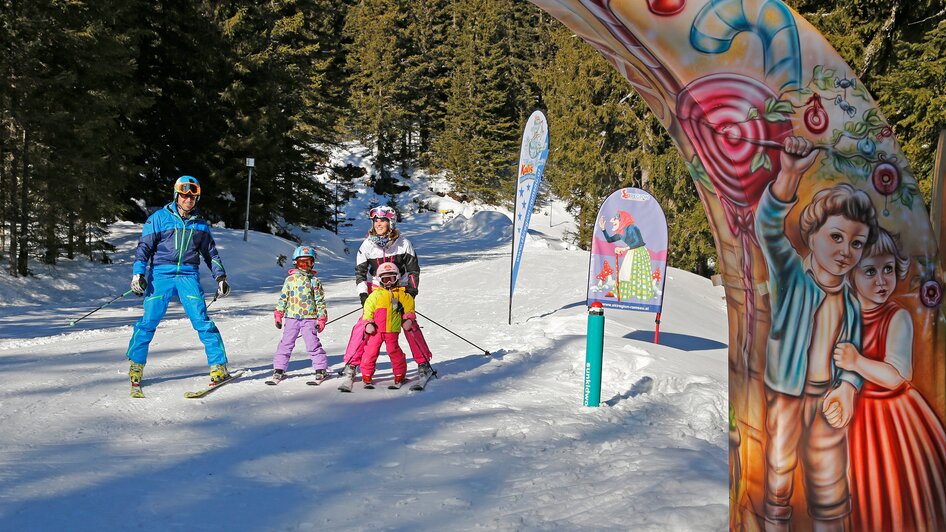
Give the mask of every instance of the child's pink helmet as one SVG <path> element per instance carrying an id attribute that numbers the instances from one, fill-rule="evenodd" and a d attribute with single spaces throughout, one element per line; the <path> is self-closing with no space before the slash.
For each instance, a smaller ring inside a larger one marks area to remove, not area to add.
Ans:
<path id="1" fill-rule="evenodd" d="M 400 273 L 398 267 L 392 262 L 385 262 L 379 266 L 376 272 L 376 276 L 379 278 L 381 286 L 388 288 L 395 285 L 398 281 L 400 277 Z"/>

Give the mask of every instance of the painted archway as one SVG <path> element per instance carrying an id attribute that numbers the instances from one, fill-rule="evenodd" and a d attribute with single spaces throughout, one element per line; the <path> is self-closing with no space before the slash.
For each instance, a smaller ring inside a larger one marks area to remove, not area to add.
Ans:
<path id="1" fill-rule="evenodd" d="M 714 233 L 727 296 L 730 330 L 730 526 L 734 529 L 811 529 L 817 524 L 854 529 L 946 529 L 946 436 L 942 427 L 946 414 L 946 319 L 943 314 L 943 274 L 928 216 L 914 178 L 891 129 L 865 87 L 819 32 L 779 0 L 531 0 L 600 51 L 633 85 L 670 134 L 687 163 Z"/>

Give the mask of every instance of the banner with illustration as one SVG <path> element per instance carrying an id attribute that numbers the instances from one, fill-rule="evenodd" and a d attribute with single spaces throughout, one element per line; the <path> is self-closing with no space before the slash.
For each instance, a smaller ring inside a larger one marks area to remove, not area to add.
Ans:
<path id="1" fill-rule="evenodd" d="M 510 287 L 510 300 L 514 292 L 520 261 L 528 232 L 528 228 L 533 208 L 541 182 L 549 148 L 549 136 L 548 123 L 544 114 L 538 110 L 533 112 L 526 124 L 522 139 L 518 169 L 514 216 L 512 263 Z"/>
<path id="2" fill-rule="evenodd" d="M 819 32 L 780 0 L 532 0 L 593 46 L 624 75 L 668 131 L 684 159 L 714 233 L 729 317 L 730 523 L 731 529 L 946 530 L 946 360 L 943 267 L 920 189 L 892 128 L 865 86 Z"/>
<path id="3" fill-rule="evenodd" d="M 666 218 L 660 204 L 648 192 L 635 188 L 625 188 L 614 192 L 608 197 L 599 209 L 592 241 L 587 293 L 587 305 L 598 300 L 604 307 L 657 313 L 661 312 L 667 263 L 668 233 Z"/>

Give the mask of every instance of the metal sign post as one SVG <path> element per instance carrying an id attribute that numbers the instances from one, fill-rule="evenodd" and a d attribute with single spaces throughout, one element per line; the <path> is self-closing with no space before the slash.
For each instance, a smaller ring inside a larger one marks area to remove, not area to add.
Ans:
<path id="1" fill-rule="evenodd" d="M 255 158 L 246 158 L 246 165 L 249 171 L 248 178 L 246 208 L 245 225 L 243 239 L 245 243 L 248 238 L 250 203 L 252 176 L 253 169 L 255 165 Z"/>

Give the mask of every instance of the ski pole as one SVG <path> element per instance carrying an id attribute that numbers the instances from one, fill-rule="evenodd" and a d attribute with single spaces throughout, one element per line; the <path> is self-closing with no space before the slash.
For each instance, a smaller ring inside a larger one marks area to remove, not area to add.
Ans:
<path id="1" fill-rule="evenodd" d="M 69 327 L 73 326 L 80 321 L 85 318 L 107 306 L 115 301 L 124 297 L 132 293 L 134 290 L 129 290 L 117 296 L 95 309 L 89 312 L 83 316 L 75 320 L 69 322 Z"/>
<path id="2" fill-rule="evenodd" d="M 209 308 L 218 298 L 218 296 L 215 292 L 215 294 L 211 301 L 206 305 L 205 309 L 209 309 Z"/>
<path id="3" fill-rule="evenodd" d="M 480 347 L 466 339 L 444 326 L 431 319 L 415 309 L 415 314 L 421 316 L 436 325 L 456 336 L 474 347 L 483 351 L 485 356 L 491 356 L 490 352 Z"/>
<path id="4" fill-rule="evenodd" d="M 363 309 L 362 307 L 359 307 L 341 316 L 335 318 L 327 322 L 326 325 L 330 324 L 340 319 L 348 316 Z"/>
<path id="5" fill-rule="evenodd" d="M 326 325 L 330 324 L 340 319 L 348 316 L 363 309 L 359 307 L 341 316 L 335 318 L 327 322 Z M 297 339 L 302 337 L 302 332 L 300 332 L 300 333 L 297 337 Z"/>

